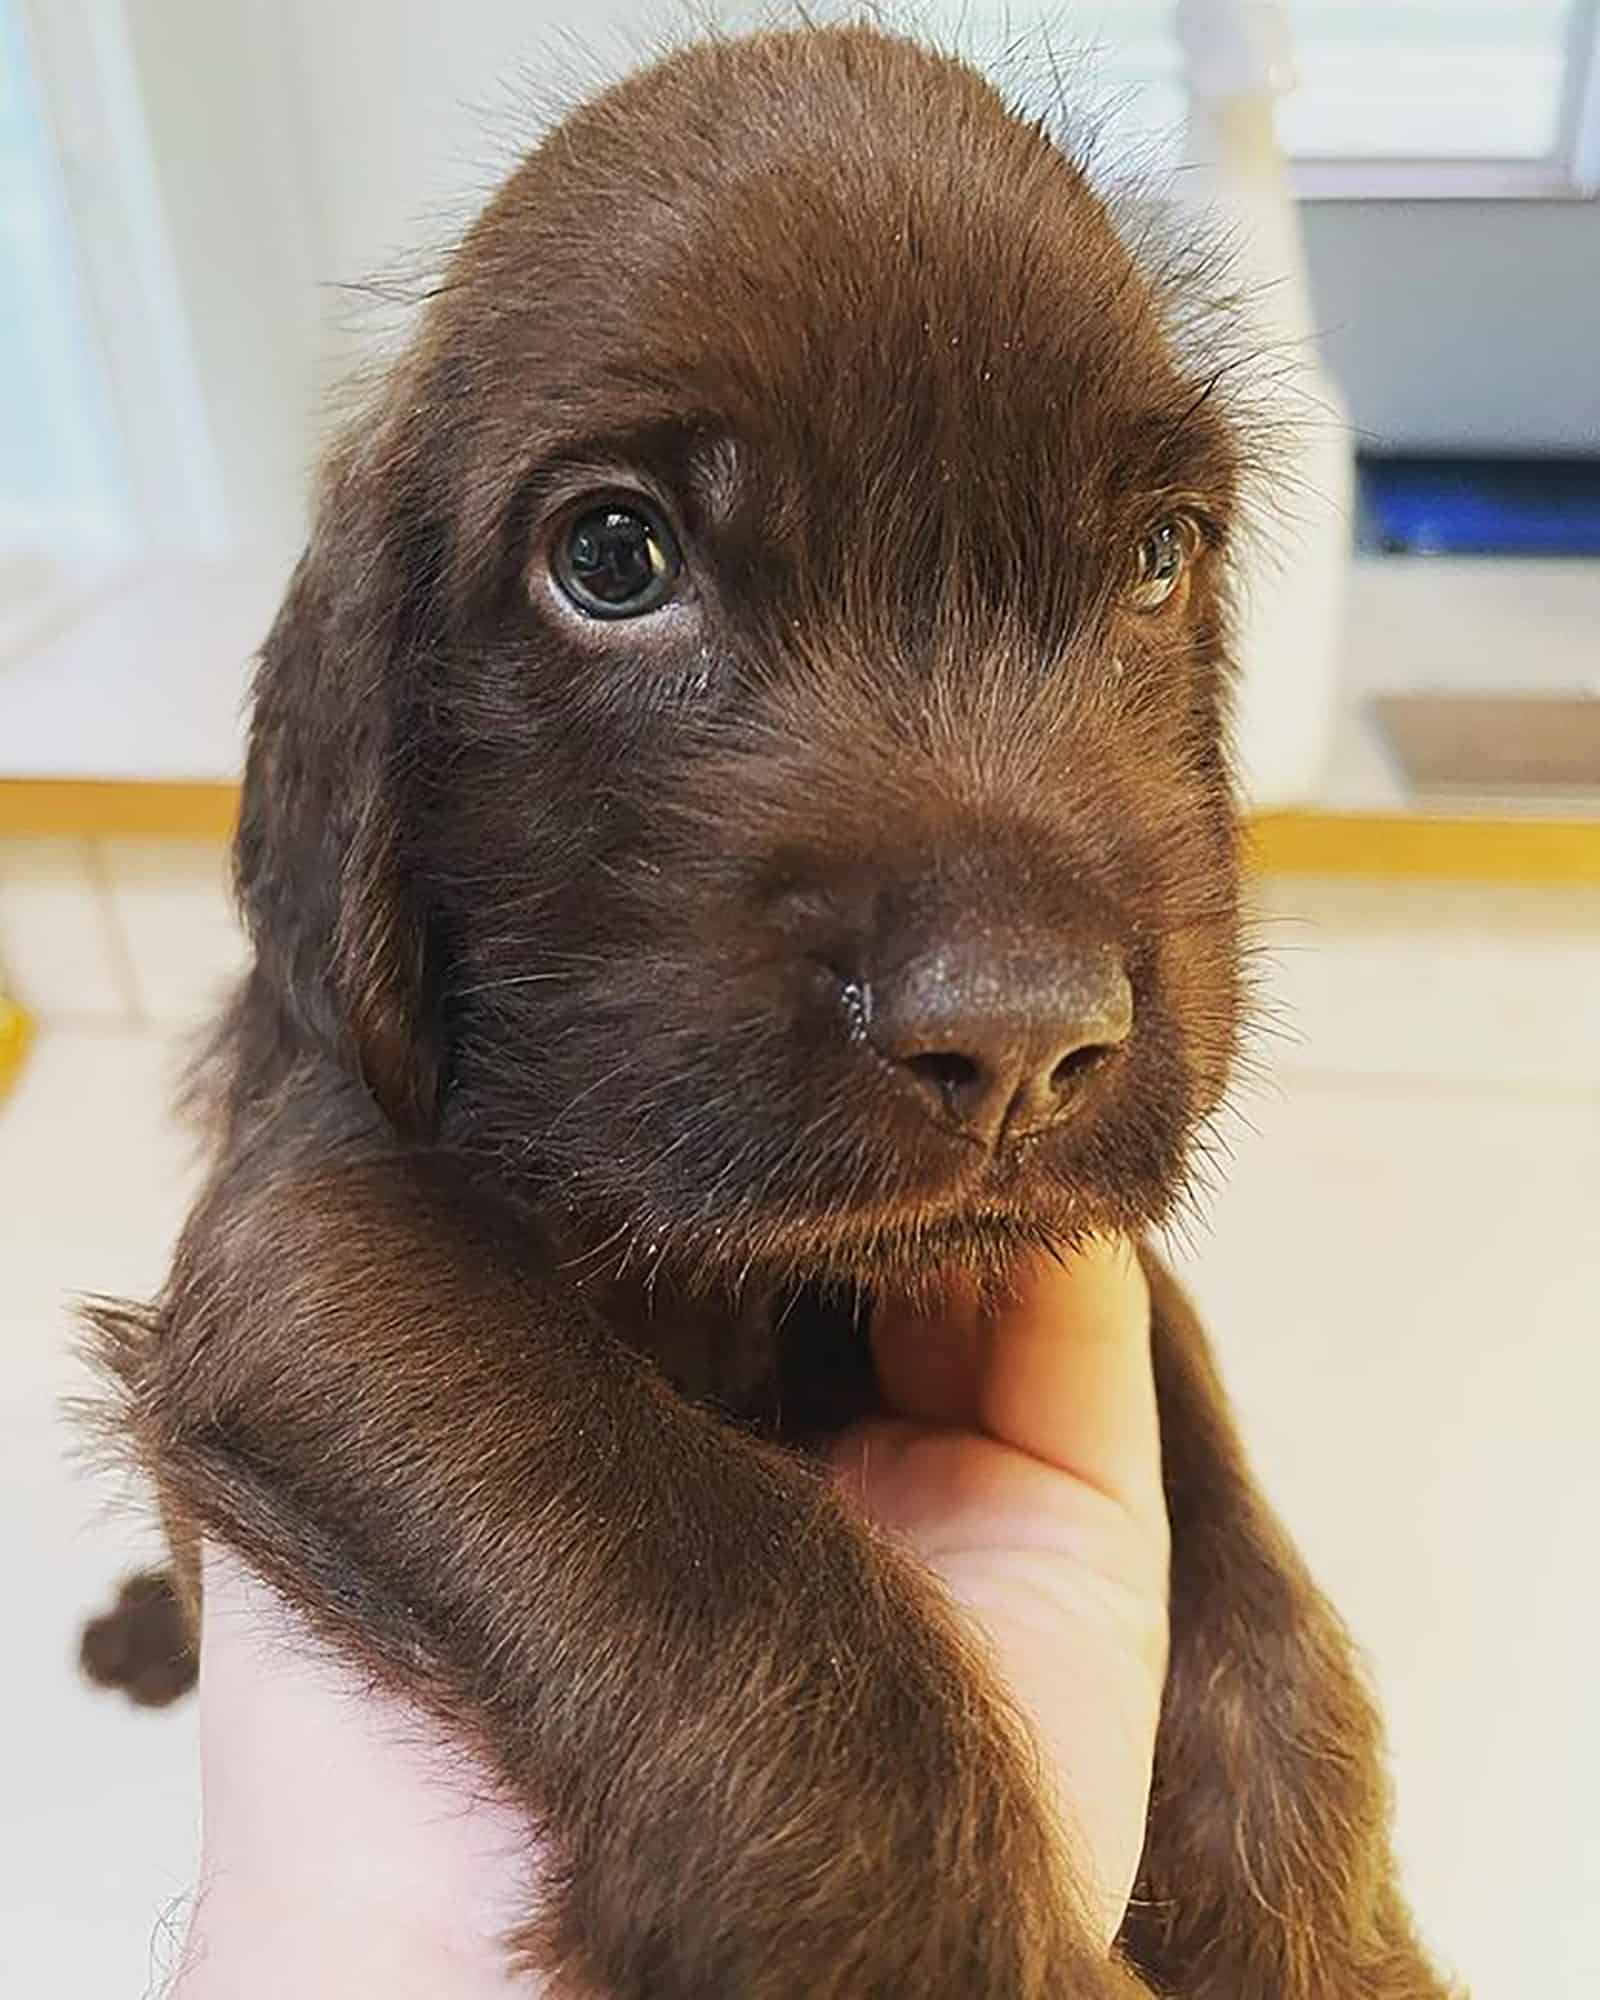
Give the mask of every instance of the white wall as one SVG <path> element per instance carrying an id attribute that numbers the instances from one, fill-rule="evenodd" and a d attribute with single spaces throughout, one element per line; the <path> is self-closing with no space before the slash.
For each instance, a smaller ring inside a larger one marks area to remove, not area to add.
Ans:
<path id="1" fill-rule="evenodd" d="M 303 533 L 304 494 L 315 451 L 308 417 L 319 393 L 320 329 L 313 245 L 306 228 L 307 187 L 299 181 L 289 114 L 293 99 L 287 46 L 267 0 L 219 6 L 213 0 L 124 0 L 122 13 L 168 257 L 176 270 L 188 345 L 210 440 L 227 545 L 277 554 L 293 548 Z"/>
<path id="2" fill-rule="evenodd" d="M 370 302 L 341 288 L 426 275 L 521 151 L 531 143 L 563 90 L 596 78 L 616 69 L 631 12 L 618 0 L 455 0 L 285 0 L 296 44 L 302 153 L 314 252 L 324 292 L 322 305 L 332 371 L 360 350 L 380 319 Z"/>

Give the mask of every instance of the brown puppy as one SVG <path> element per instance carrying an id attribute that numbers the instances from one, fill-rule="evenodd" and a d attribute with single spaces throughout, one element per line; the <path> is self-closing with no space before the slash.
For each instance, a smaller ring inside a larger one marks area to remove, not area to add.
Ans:
<path id="1" fill-rule="evenodd" d="M 1158 1273 L 1156 1351 L 1174 1542 L 1172 1666 L 1145 1863 L 1118 1966 L 1095 1961 L 1019 1744 L 932 1584 L 834 1496 L 803 1444 L 871 1398 L 859 1301 L 958 1261 L 998 1273 L 1020 1245 L 1144 1227 L 1167 1211 L 1229 1072 L 1240 1008 L 1235 819 L 1223 744 L 1241 447 L 1214 377 L 1178 357 L 1167 315 L 1072 161 L 965 66 L 867 30 L 809 30 L 694 48 L 602 96 L 527 158 L 468 235 L 406 358 L 330 467 L 315 534 L 262 659 L 237 861 L 256 965 L 219 1034 L 217 1163 L 157 1307 L 100 1316 L 125 1423 L 161 1495 L 191 1616 L 201 1534 L 230 1543 L 348 1652 L 455 1728 L 526 1802 L 561 1864 L 553 1914 L 518 1941 L 569 1993 L 637 2000 L 962 2000 L 1173 1993 L 1189 2000 L 1418 2000 L 1440 1995 L 1395 1893 L 1377 1729 L 1342 1632 L 1251 1487 L 1199 1329 Z M 137 1679 L 114 1625 L 95 1638 L 103 1671 Z"/>

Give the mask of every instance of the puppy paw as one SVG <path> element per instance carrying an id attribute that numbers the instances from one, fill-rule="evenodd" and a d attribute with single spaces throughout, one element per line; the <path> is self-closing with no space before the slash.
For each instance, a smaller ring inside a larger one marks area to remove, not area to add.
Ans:
<path id="1" fill-rule="evenodd" d="M 195 1683 L 199 1660 L 169 1576 L 149 1571 L 135 1576 L 122 1585 L 115 1608 L 86 1624 L 78 1653 L 83 1674 L 95 1685 L 122 1689 L 136 1705 L 164 1707 L 182 1696 Z"/>

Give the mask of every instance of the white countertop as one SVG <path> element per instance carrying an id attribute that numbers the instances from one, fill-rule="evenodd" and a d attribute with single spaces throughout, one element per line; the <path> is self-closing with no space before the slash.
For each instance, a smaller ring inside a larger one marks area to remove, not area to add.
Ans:
<path id="1" fill-rule="evenodd" d="M 1600 560 L 1371 556 L 1354 562 L 1346 604 L 1339 708 L 1316 806 L 1335 811 L 1395 812 L 1416 807 L 1371 719 L 1370 702 L 1377 693 L 1570 693 L 1600 689 Z M 1493 800 L 1499 811 L 1597 814 L 1600 800 Z"/>
<path id="2" fill-rule="evenodd" d="M 57 614 L 42 638 L 0 666 L 0 778 L 56 778 L 179 781 L 234 781 L 241 769 L 244 712 L 251 662 L 269 627 L 286 580 L 282 567 L 245 560 L 157 563 L 124 573 L 83 598 L 70 621 Z"/>

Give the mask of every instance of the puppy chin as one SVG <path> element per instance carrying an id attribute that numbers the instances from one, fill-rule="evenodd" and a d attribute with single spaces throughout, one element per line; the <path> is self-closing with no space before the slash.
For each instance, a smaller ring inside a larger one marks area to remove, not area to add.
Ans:
<path id="1" fill-rule="evenodd" d="M 569 1182 L 569 1214 L 583 1269 L 604 1280 L 669 1284 L 684 1296 L 741 1304 L 753 1294 L 813 1284 L 911 1293 L 959 1268 L 982 1281 L 1000 1281 L 1022 1258 L 1039 1253 L 1068 1255 L 1094 1236 L 1142 1234 L 1167 1216 L 1175 1198 L 1165 1177 L 1112 1183 L 1088 1176 L 1044 1181 L 1018 1166 L 943 1193 L 874 1198 L 862 1188 L 850 1200 L 820 1201 L 813 1191 L 732 1206 L 720 1213 L 663 1199 L 640 1206 L 592 1183 L 578 1194 Z"/>

